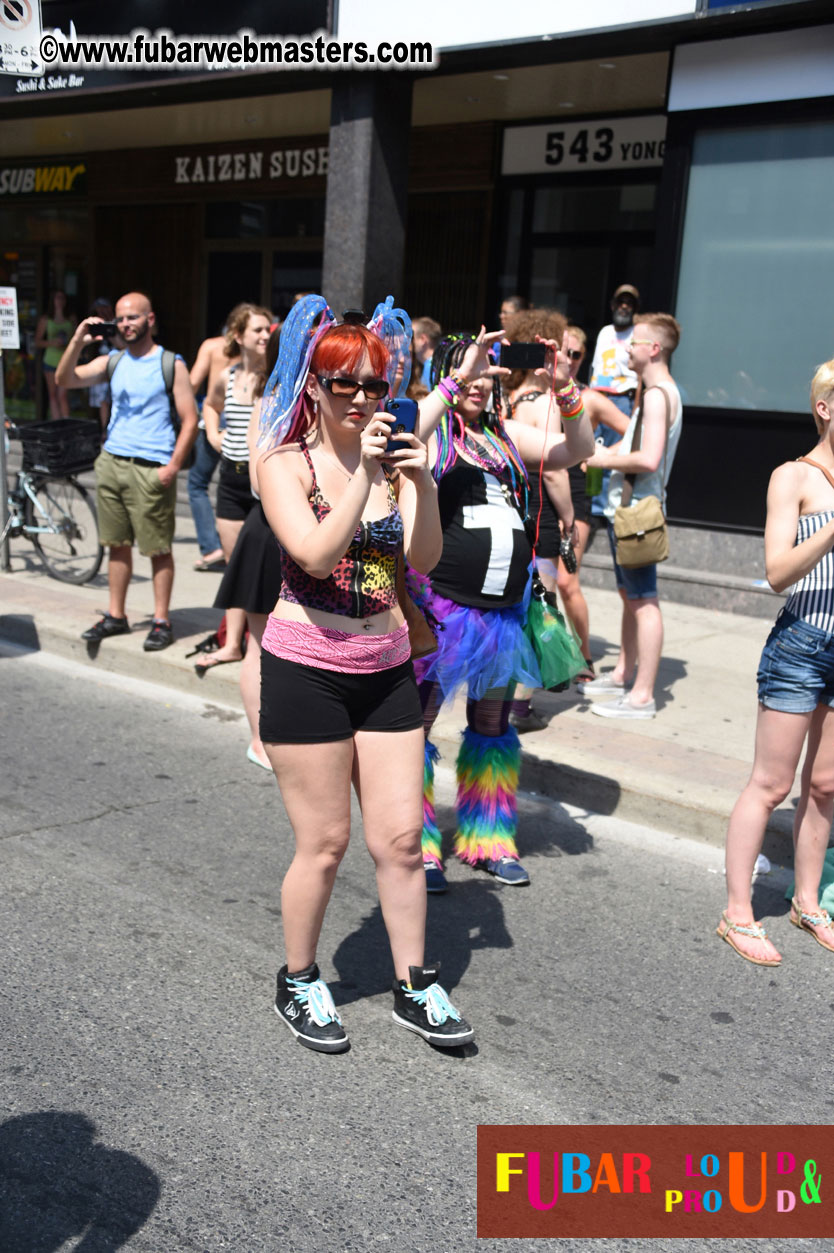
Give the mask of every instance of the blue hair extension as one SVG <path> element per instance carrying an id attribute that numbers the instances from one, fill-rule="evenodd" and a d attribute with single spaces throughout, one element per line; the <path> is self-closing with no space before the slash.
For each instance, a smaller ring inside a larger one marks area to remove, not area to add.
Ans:
<path id="1" fill-rule="evenodd" d="M 383 303 L 378 304 L 367 326 L 374 333 L 382 340 L 389 352 L 389 364 L 387 370 L 387 377 L 392 394 L 404 396 L 409 385 L 411 374 L 411 352 L 412 326 L 410 317 L 404 310 L 394 307 L 394 298 L 390 294 Z M 401 368 L 402 372 L 398 390 L 394 392 L 397 371 Z"/>
<path id="2" fill-rule="evenodd" d="M 308 295 L 295 303 L 282 327 L 278 359 L 265 387 L 261 408 L 258 438 L 258 448 L 263 451 L 269 451 L 297 436 L 304 416 L 304 391 L 312 355 L 320 335 L 336 322 L 334 314 L 322 296 Z"/>

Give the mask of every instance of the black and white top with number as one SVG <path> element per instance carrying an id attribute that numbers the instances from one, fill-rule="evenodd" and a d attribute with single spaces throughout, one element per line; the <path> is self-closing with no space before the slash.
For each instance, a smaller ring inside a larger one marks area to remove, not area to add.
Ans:
<path id="1" fill-rule="evenodd" d="M 247 441 L 247 432 L 254 402 L 244 403 L 236 399 L 233 394 L 235 374 L 239 367 L 237 365 L 230 368 L 224 399 L 223 411 L 226 423 L 221 450 L 223 457 L 230 461 L 245 462 L 249 460 L 249 453 Z"/>
<path id="2" fill-rule="evenodd" d="M 524 524 L 506 479 L 460 459 L 439 481 L 439 506 L 443 536 L 443 551 L 440 561 L 429 576 L 434 592 L 459 604 L 480 609 L 492 609 L 518 604 L 525 594 L 532 549 Z"/>

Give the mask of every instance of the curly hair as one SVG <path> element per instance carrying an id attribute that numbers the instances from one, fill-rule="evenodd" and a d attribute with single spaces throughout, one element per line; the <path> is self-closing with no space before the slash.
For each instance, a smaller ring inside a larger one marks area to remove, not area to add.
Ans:
<path id="1" fill-rule="evenodd" d="M 554 340 L 561 346 L 567 323 L 566 317 L 554 309 L 543 307 L 536 307 L 516 313 L 507 324 L 505 333 L 510 342 L 535 342 L 536 336 Z M 527 371 L 519 369 L 513 371 L 504 382 L 505 389 L 512 392 L 521 385 L 526 377 Z"/>
<path id="2" fill-rule="evenodd" d="M 242 302 L 235 306 L 229 313 L 226 323 L 224 354 L 229 360 L 240 354 L 240 347 L 237 337 L 243 334 L 251 317 L 264 316 L 270 324 L 273 320 L 272 312 L 263 307 L 247 302 Z"/>

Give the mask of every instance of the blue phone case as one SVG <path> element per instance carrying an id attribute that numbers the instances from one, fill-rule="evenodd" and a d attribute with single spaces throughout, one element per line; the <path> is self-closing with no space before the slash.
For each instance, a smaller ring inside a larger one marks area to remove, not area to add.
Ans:
<path id="1" fill-rule="evenodd" d="M 402 442 L 396 438 L 396 433 L 400 432 L 413 433 L 416 427 L 418 412 L 417 402 L 404 397 L 398 397 L 387 401 L 384 407 L 384 412 L 392 417 L 391 435 L 386 446 L 386 452 L 395 452 L 405 446 Z"/>

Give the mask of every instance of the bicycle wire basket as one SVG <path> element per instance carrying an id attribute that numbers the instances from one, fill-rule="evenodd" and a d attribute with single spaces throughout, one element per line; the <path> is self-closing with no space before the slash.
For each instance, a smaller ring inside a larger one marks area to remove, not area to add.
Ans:
<path id="1" fill-rule="evenodd" d="M 44 422 L 20 424 L 16 430 L 23 446 L 23 470 L 61 476 L 78 473 L 92 468 L 101 446 L 101 427 L 95 420 L 67 418 Z"/>

